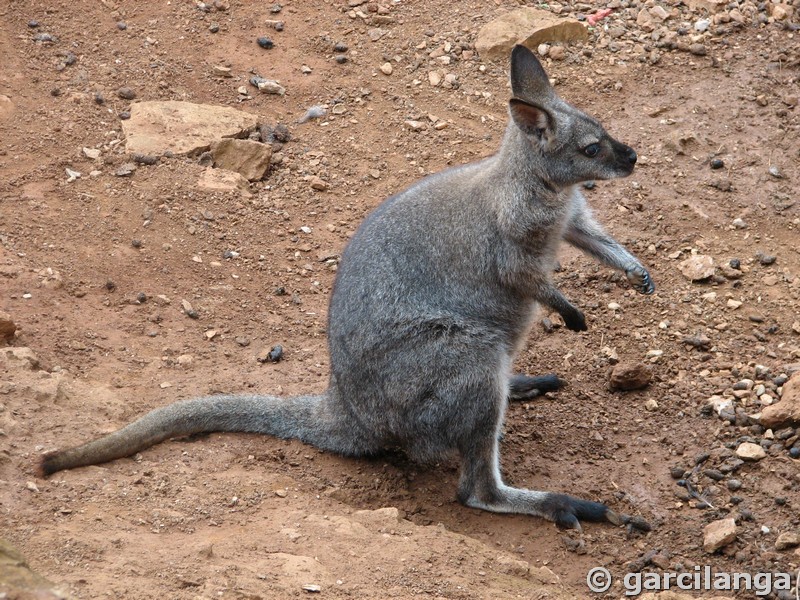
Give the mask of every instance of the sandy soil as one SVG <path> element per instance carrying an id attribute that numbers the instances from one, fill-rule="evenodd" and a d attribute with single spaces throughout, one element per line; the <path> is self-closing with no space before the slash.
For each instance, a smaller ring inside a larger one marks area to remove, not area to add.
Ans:
<path id="1" fill-rule="evenodd" d="M 773 548 L 778 535 L 800 529 L 800 469 L 783 442 L 768 448 L 766 459 L 716 475 L 744 435 L 758 442 L 775 435 L 746 420 L 728 424 L 706 408 L 708 399 L 749 377 L 777 399 L 780 377 L 800 361 L 800 264 L 798 182 L 798 34 L 778 23 L 724 29 L 705 38 L 706 55 L 662 48 L 654 62 L 647 39 L 611 48 L 602 32 L 547 66 L 562 96 L 599 118 L 615 137 L 635 147 L 642 158 L 633 176 L 585 192 L 603 223 L 648 265 L 659 289 L 653 297 L 637 296 L 620 276 L 565 248 L 557 285 L 588 315 L 588 333 L 535 327 L 517 368 L 530 373 L 558 372 L 570 385 L 558 393 L 510 408 L 502 449 L 504 476 L 518 486 L 564 491 L 599 500 L 652 521 L 654 531 L 636 535 L 611 526 L 588 525 L 580 537 L 538 519 L 488 514 L 456 503 L 457 464 L 420 467 L 395 454 L 371 460 L 343 459 L 304 445 L 251 435 L 217 434 L 165 443 L 132 458 L 37 480 L 33 471 L 38 454 L 108 432 L 152 408 L 183 398 L 228 391 L 290 394 L 322 391 L 328 375 L 325 323 L 336 257 L 364 216 L 387 196 L 426 174 L 490 154 L 497 148 L 506 122 L 507 67 L 459 55 L 469 51 L 480 26 L 516 2 L 396 2 L 387 4 L 384 37 L 372 42 L 364 19 L 349 17 L 346 2 L 289 2 L 275 15 L 268 4 L 232 1 L 224 10 L 201 11 L 193 2 L 149 3 L 19 0 L 0 9 L 0 173 L 0 306 L 20 328 L 9 347 L 32 349 L 40 363 L 6 357 L 0 389 L 0 528 L 36 568 L 76 598 L 271 598 L 307 595 L 302 585 L 318 584 L 326 597 L 527 597 L 532 568 L 547 567 L 573 597 L 589 597 L 584 581 L 590 567 L 603 564 L 616 574 L 638 567 L 657 572 L 710 564 L 721 570 L 784 571 L 798 568 L 799 555 Z M 251 186 L 253 197 L 204 191 L 195 185 L 203 169 L 195 158 L 165 158 L 124 178 L 113 175 L 126 158 L 119 115 L 131 105 L 116 93 L 125 85 L 140 99 L 171 99 L 234 106 L 288 126 L 291 136 L 269 178 Z M 712 256 L 721 268 L 739 259 L 741 277 L 690 283 L 677 266 L 693 253 Z M 611 392 L 607 379 L 615 361 L 649 364 L 655 379 L 644 391 Z M 702 550 L 704 525 L 729 515 L 738 518 L 738 539 L 712 556 Z M 253 72 L 282 82 L 287 95 L 238 94 Z M 426 55 L 447 41 L 461 50 L 446 67 Z M 455 88 L 429 85 L 429 70 L 457 74 Z M 709 505 L 687 495 L 670 473 L 677 467 Z M 324 119 L 296 122 L 314 104 L 330 108 Z M 278 343 L 285 359 L 273 365 L 256 359 Z M 346 43 L 348 62 L 335 62 L 334 43 Z M 264 51 L 254 40 L 269 34 L 276 47 Z M 55 44 L 32 41 L 42 31 L 57 37 Z M 180 301 L 189 301 L 200 318 L 187 318 Z M 330 184 L 327 192 L 311 189 L 314 176 Z M 265 26 L 265 19 L 284 20 L 282 33 Z M 425 131 L 411 131 L 404 121 L 426 121 Z M 214 66 L 230 66 L 232 78 L 216 76 Z M 101 149 L 97 161 L 85 157 L 83 147 Z M 83 175 L 68 184 L 65 168 Z M 711 158 L 723 159 L 724 168 L 711 170 Z"/>

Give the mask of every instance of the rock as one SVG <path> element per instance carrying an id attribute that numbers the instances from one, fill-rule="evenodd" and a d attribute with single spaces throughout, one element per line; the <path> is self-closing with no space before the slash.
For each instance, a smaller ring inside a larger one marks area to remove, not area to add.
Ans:
<path id="1" fill-rule="evenodd" d="M 281 84 L 274 80 L 269 80 L 259 79 L 256 84 L 259 90 L 264 93 L 278 95 L 282 96 L 285 95 L 286 90 Z"/>
<path id="2" fill-rule="evenodd" d="M 387 62 L 383 64 L 380 67 L 381 72 L 388 76 L 392 74 L 393 72 L 393 68 L 391 64 L 392 63 Z"/>
<path id="3" fill-rule="evenodd" d="M 90 159 L 95 160 L 99 158 L 102 152 L 98 149 L 85 147 L 81 149 L 84 156 Z"/>
<path id="4" fill-rule="evenodd" d="M 795 423 L 800 423 L 800 372 L 795 372 L 783 386 L 783 391 L 780 401 L 764 408 L 761 412 L 759 421 L 762 426 L 769 428 L 774 428 Z"/>
<path id="5" fill-rule="evenodd" d="M 326 191 L 330 188 L 330 184 L 319 177 L 314 175 L 310 181 L 310 187 L 317 191 Z"/>
<path id="6" fill-rule="evenodd" d="M 118 89 L 117 94 L 121 99 L 132 100 L 136 98 L 136 94 L 135 91 L 128 87 L 123 87 Z"/>
<path id="7" fill-rule="evenodd" d="M 736 451 L 736 455 L 743 460 L 752 462 L 761 460 L 766 457 L 766 452 L 760 445 L 750 442 L 744 442 L 739 445 Z"/>
<path id="8" fill-rule="evenodd" d="M 427 129 L 427 125 L 423 122 L 414 120 L 407 120 L 403 122 L 407 128 L 413 131 L 423 131 Z"/>
<path id="9" fill-rule="evenodd" d="M 118 177 L 129 177 L 133 175 L 137 169 L 136 165 L 131 162 L 126 162 L 114 171 L 114 175 Z"/>
<path id="10" fill-rule="evenodd" d="M 562 46 L 552 46 L 549 52 L 549 56 L 554 60 L 563 60 L 566 56 L 566 49 Z"/>
<path id="11" fill-rule="evenodd" d="M 775 548 L 780 551 L 789 549 L 800 546 L 800 533 L 792 532 L 784 532 L 779 535 L 775 543 Z"/>
<path id="12" fill-rule="evenodd" d="M 705 255 L 693 255 L 680 263 L 679 268 L 682 274 L 691 281 L 701 281 L 709 278 L 713 276 L 715 271 L 714 262 L 712 257 Z"/>
<path id="13" fill-rule="evenodd" d="M 428 73 L 429 84 L 434 87 L 440 86 L 442 79 L 441 74 L 437 71 L 432 71 Z"/>
<path id="14" fill-rule="evenodd" d="M 734 541 L 737 536 L 737 527 L 734 518 L 725 518 L 708 524 L 704 529 L 703 549 L 708 553 L 712 553 Z"/>
<path id="15" fill-rule="evenodd" d="M 6 312 L 0 311 L 0 340 L 8 340 L 14 337 L 15 332 L 17 328 L 10 315 Z"/>
<path id="16" fill-rule="evenodd" d="M 123 121 L 122 126 L 126 139 L 126 149 L 128 153 L 159 155 L 171 152 L 175 155 L 195 155 L 207 150 L 212 142 L 225 138 L 237 137 L 254 128 L 258 125 L 260 117 L 228 107 L 199 104 L 177 101 L 150 101 L 134 103 L 131 107 L 130 119 Z"/>
<path id="17" fill-rule="evenodd" d="M 504 14 L 483 26 L 479 32 L 475 44 L 475 48 L 484 60 L 494 60 L 502 62 L 508 62 L 511 50 L 515 44 L 521 43 L 535 52 L 540 44 L 558 42 L 568 43 L 588 40 L 588 32 L 580 22 L 574 19 L 556 17 L 549 11 L 525 7 Z"/>
<path id="18" fill-rule="evenodd" d="M 240 173 L 223 169 L 215 169 L 208 167 L 202 173 L 198 181 L 198 187 L 204 189 L 211 191 L 230 192 L 239 192 L 244 198 L 248 198 L 252 197 L 247 179 Z"/>
<path id="19" fill-rule="evenodd" d="M 249 181 L 257 181 L 262 179 L 269 171 L 272 149 L 270 145 L 248 140 L 234 139 L 224 139 L 211 145 L 211 153 L 214 159 L 214 166 L 220 168 L 239 173 Z"/>
<path id="20" fill-rule="evenodd" d="M 27 598 L 41 600 L 53 600 L 69 598 L 66 594 L 55 587 L 55 585 L 37 573 L 31 570 L 24 558 L 12 545 L 3 539 L 0 539 L 0 598 L 17 598 L 22 599 Z"/>
<path id="21" fill-rule="evenodd" d="M 628 391 L 641 389 L 649 385 L 652 380 L 652 372 L 648 366 L 636 363 L 619 363 L 613 370 L 610 377 L 610 384 L 612 389 L 624 391 Z"/>
<path id="22" fill-rule="evenodd" d="M 692 11 L 705 11 L 712 14 L 718 12 L 726 7 L 729 2 L 726 0 L 687 0 L 687 4 Z"/>

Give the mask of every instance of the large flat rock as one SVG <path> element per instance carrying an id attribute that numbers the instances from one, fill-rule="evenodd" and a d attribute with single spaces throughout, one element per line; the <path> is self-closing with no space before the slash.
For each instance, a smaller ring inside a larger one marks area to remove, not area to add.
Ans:
<path id="1" fill-rule="evenodd" d="M 123 121 L 122 125 L 126 138 L 126 150 L 130 153 L 138 153 L 152 155 L 161 155 L 168 151 L 176 155 L 195 155 L 208 149 L 212 143 L 225 138 L 242 137 L 247 131 L 256 127 L 259 120 L 258 116 L 228 107 L 199 104 L 177 101 L 147 101 L 132 104 L 130 119 Z"/>
<path id="2" fill-rule="evenodd" d="M 535 51 L 540 44 L 557 42 L 568 43 L 588 40 L 588 33 L 584 25 L 574 19 L 557 17 L 547 11 L 526 7 L 509 12 L 484 25 L 479 32 L 476 42 L 476 49 L 483 60 L 508 61 L 511 50 L 515 44 L 522 44 Z"/>

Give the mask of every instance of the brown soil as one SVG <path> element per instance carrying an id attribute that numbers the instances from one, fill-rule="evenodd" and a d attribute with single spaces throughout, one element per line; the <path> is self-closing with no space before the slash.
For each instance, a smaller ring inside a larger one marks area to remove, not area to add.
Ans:
<path id="1" fill-rule="evenodd" d="M 0 8 L 0 93 L 11 100 L 0 105 L 0 306 L 21 328 L 11 345 L 32 348 L 42 364 L 29 381 L 6 375 L 0 388 L 0 527 L 37 570 L 79 598 L 271 598 L 305 594 L 300 585 L 319 582 L 326 597 L 512 597 L 526 592 L 492 584 L 505 571 L 470 560 L 472 538 L 536 566 L 548 566 L 576 597 L 588 597 L 584 576 L 596 564 L 624 574 L 630 562 L 657 551 L 655 570 L 710 564 L 725 571 L 790 571 L 800 560 L 796 554 L 773 550 L 778 533 L 798 530 L 800 474 L 783 446 L 716 483 L 701 473 L 727 461 L 726 451 L 744 434 L 762 440 L 766 432 L 748 423 L 728 424 L 703 410 L 707 400 L 747 376 L 767 385 L 800 358 L 800 335 L 792 329 L 800 304 L 800 204 L 794 202 L 798 183 L 797 34 L 776 25 L 752 27 L 711 39 L 707 56 L 665 50 L 657 64 L 599 49 L 589 58 L 576 49 L 547 67 L 561 95 L 599 118 L 615 137 L 635 147 L 642 158 L 632 178 L 600 184 L 586 195 L 605 225 L 648 265 L 659 289 L 652 298 L 635 294 L 620 276 L 567 248 L 557 284 L 588 316 L 589 332 L 535 329 L 517 367 L 529 373 L 558 372 L 570 385 L 558 393 L 510 408 L 502 449 L 505 479 L 522 487 L 568 491 L 644 517 L 655 526 L 649 535 L 589 524 L 581 537 L 534 518 L 488 514 L 455 502 L 456 463 L 422 468 L 395 454 L 371 460 L 343 459 L 297 443 L 250 435 L 220 434 L 164 443 L 133 458 L 37 480 L 33 468 L 41 451 L 77 444 L 170 401 L 220 392 L 300 393 L 324 390 L 329 369 L 324 326 L 336 262 L 321 260 L 338 254 L 364 216 L 384 198 L 426 174 L 494 152 L 506 123 L 506 66 L 460 59 L 444 69 L 458 75 L 457 90 L 428 85 L 429 62 L 418 44 L 473 43 L 477 28 L 513 2 L 395 2 L 385 37 L 372 43 L 362 20 L 349 18 L 345 2 L 289 2 L 277 16 L 263 3 L 232 2 L 226 11 L 203 12 L 192 2 L 131 3 L 116 12 L 114 2 L 20 1 Z M 253 198 L 196 188 L 202 168 L 195 159 L 166 158 L 123 179 L 113 174 L 126 158 L 118 114 L 131 104 L 116 93 L 126 85 L 141 99 L 172 99 L 235 106 L 289 126 L 292 137 L 268 180 L 252 186 Z M 426 557 L 394 543 L 332 543 L 330 519 L 393 506 L 416 525 L 437 525 L 465 536 L 463 545 L 429 534 Z M 690 284 L 677 265 L 695 250 L 723 265 L 740 258 L 743 277 Z M 609 391 L 610 349 L 624 362 L 650 363 L 656 380 L 642 392 Z M 711 557 L 702 551 L 703 526 L 729 514 L 738 518 L 738 540 Z M 702 453 L 712 453 L 690 478 L 713 507 L 699 508 L 670 475 L 671 466 L 691 470 Z M 247 84 L 251 71 L 282 82 L 286 96 L 260 94 Z M 297 124 L 309 106 L 343 104 L 346 113 Z M 286 358 L 275 365 L 255 358 L 280 343 Z M 336 64 L 333 43 L 347 43 L 349 62 Z M 283 33 L 261 25 L 269 17 L 285 21 Z M 214 76 L 214 65 L 231 66 L 233 79 Z M 277 46 L 266 52 L 254 41 L 268 34 Z M 312 175 L 331 184 L 328 192 L 311 189 Z M 101 148 L 98 163 L 84 157 L 82 147 Z M 408 118 L 429 122 L 425 131 L 408 130 Z M 57 43 L 35 43 L 32 36 L 46 30 Z M 686 336 L 708 336 L 701 348 L 682 342 Z M 185 298 L 200 315 L 190 320 L 180 306 Z M 248 86 L 253 99 L 240 103 L 237 87 Z M 763 266 L 756 253 L 777 255 L 775 263 Z M 744 485 L 733 493 L 725 483 L 734 476 Z M 708 167 L 715 155 L 726 163 L 720 171 Z M 389 77 L 378 69 L 387 60 L 395 65 Z M 66 168 L 83 173 L 67 184 Z M 448 123 L 435 130 L 428 114 Z M 63 67 L 67 51 L 78 60 Z"/>

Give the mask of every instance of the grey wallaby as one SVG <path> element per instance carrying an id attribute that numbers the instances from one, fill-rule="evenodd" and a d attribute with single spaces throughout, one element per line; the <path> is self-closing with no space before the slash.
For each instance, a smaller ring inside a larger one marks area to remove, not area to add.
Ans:
<path id="1" fill-rule="evenodd" d="M 499 466 L 499 439 L 508 399 L 531 397 L 561 385 L 556 376 L 531 377 L 511 373 L 514 357 L 526 339 L 538 303 L 560 312 L 569 330 L 586 330 L 584 315 L 554 287 L 551 277 L 561 239 L 622 272 L 639 292 L 649 294 L 655 290 L 647 270 L 594 220 L 577 185 L 588 180 L 624 177 L 631 173 L 638 157 L 633 149 L 611 138 L 597 121 L 558 98 L 537 58 L 525 47 L 515 46 L 511 58 L 510 120 L 500 150 L 493 156 L 430 176 L 385 201 L 367 217 L 344 251 L 330 302 L 328 333 L 331 368 L 329 387 L 323 394 L 292 397 L 220 395 L 179 402 L 154 410 L 115 433 L 72 449 L 44 454 L 39 469 L 41 475 L 129 456 L 166 439 L 209 431 L 255 432 L 299 440 L 342 455 L 364 456 L 399 447 L 412 459 L 429 463 L 456 452 L 462 461 L 457 498 L 465 505 L 491 511 L 542 516 L 561 526 L 580 528 L 579 519 L 647 527 L 642 520 L 617 514 L 603 504 L 562 494 L 509 487 L 502 481 Z"/>

